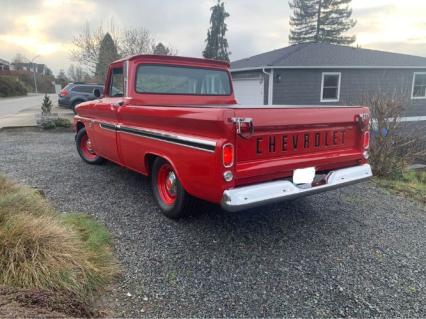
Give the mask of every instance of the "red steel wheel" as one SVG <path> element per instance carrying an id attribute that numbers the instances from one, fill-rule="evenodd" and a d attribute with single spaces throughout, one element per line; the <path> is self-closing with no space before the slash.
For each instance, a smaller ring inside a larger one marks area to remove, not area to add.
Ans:
<path id="1" fill-rule="evenodd" d="M 177 180 L 176 175 L 172 167 L 169 163 L 163 163 L 158 170 L 157 177 L 157 186 L 159 194 L 163 202 L 167 205 L 172 205 L 176 202 L 177 186 Z"/>
<path id="2" fill-rule="evenodd" d="M 90 164 L 101 164 L 104 160 L 104 159 L 97 155 L 92 146 L 92 144 L 88 135 L 85 128 L 81 128 L 83 129 L 80 129 L 76 136 L 76 144 L 78 152 L 81 158 L 85 161 Z"/>
<path id="3" fill-rule="evenodd" d="M 86 133 L 81 139 L 80 142 L 80 148 L 85 158 L 89 160 L 93 160 L 97 158 L 96 154 L 92 148 L 91 142 Z"/>
<path id="4" fill-rule="evenodd" d="M 153 163 L 151 171 L 151 185 L 154 197 L 159 207 L 164 215 L 170 218 L 177 219 L 189 213 L 194 210 L 196 202 L 194 198 L 185 191 L 172 165 L 162 158 L 157 158 Z"/>

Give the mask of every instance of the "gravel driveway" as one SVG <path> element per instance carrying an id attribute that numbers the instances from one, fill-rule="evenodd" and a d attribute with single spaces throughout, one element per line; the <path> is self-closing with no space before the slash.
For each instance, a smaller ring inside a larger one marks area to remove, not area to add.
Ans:
<path id="1" fill-rule="evenodd" d="M 164 218 L 154 204 L 146 178 L 112 164 L 89 166 L 80 160 L 74 148 L 73 134 L 68 132 L 4 131 L 0 135 L 0 170 L 15 179 L 44 190 L 48 198 L 62 211 L 83 211 L 95 216 L 109 227 L 115 238 L 116 252 L 124 272 L 122 279 L 110 297 L 115 305 L 118 316 L 205 317 L 253 317 L 257 316 L 338 317 L 344 316 L 367 317 L 426 317 L 426 209 L 378 188 L 371 183 L 365 183 L 340 190 L 278 205 L 233 214 L 222 212 L 218 207 L 206 206 L 199 215 L 175 222 Z"/>

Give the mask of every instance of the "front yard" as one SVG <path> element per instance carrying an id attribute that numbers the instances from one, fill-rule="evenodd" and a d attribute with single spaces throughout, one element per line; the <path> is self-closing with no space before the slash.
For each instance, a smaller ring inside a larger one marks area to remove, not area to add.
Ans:
<path id="1" fill-rule="evenodd" d="M 58 211 L 74 212 L 85 211 L 107 226 L 113 237 L 117 257 L 122 268 L 123 276 L 111 292 L 106 295 L 107 301 L 120 317 L 323 317 L 426 317 L 426 265 L 425 208 L 409 200 L 378 188 L 373 181 L 286 203 L 233 214 L 227 213 L 214 206 L 207 205 L 195 216 L 173 222 L 161 215 L 154 203 L 147 178 L 109 163 L 102 166 L 91 166 L 82 162 L 76 153 L 73 134 L 67 131 L 0 131 L 0 170 L 10 177 L 43 190 Z"/>

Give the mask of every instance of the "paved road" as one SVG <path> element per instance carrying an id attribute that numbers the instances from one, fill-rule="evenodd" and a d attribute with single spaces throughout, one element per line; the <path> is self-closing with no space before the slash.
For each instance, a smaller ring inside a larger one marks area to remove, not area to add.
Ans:
<path id="1" fill-rule="evenodd" d="M 147 179 L 115 165 L 91 166 L 84 163 L 78 158 L 71 133 L 3 131 L 0 135 L 0 170 L 18 180 L 44 190 L 47 196 L 60 211 L 77 211 L 91 214 L 107 225 L 115 238 L 116 252 L 123 269 L 123 276 L 115 289 L 106 295 L 120 317 L 328 317 L 426 317 L 426 210 L 418 205 L 377 188 L 371 182 L 282 204 L 234 214 L 226 213 L 215 207 L 207 206 L 198 215 L 175 222 L 167 219 L 160 214 L 153 201 Z"/>
<path id="2" fill-rule="evenodd" d="M 37 107 L 41 107 L 44 95 L 29 95 L 24 97 L 8 98 L 0 98 L 0 117 L 3 117 L 16 114 L 24 110 L 31 108 Z M 49 94 L 49 95 L 54 103 L 54 105 L 57 101 L 57 94 Z"/>

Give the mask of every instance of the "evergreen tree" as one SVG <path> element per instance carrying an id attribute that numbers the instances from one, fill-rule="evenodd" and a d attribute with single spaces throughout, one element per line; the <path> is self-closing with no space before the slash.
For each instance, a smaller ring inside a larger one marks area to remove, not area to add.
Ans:
<path id="1" fill-rule="evenodd" d="M 307 42 L 326 43 L 345 45 L 353 44 L 356 40 L 356 36 L 348 36 L 344 34 L 356 25 L 356 21 L 351 19 L 352 13 L 350 6 L 351 0 L 292 0 L 288 3 L 293 12 L 290 18 L 290 27 L 291 27 L 289 39 L 291 44 Z"/>
<path id="2" fill-rule="evenodd" d="M 218 0 L 217 4 L 211 8 L 210 27 L 207 34 L 206 47 L 202 54 L 206 58 L 228 61 L 229 63 L 229 55 L 231 54 L 228 50 L 228 42 L 225 36 L 227 29 L 227 25 L 224 20 L 230 16 L 225 9 L 224 3 Z"/>
<path id="3" fill-rule="evenodd" d="M 153 49 L 153 54 L 158 55 L 172 55 L 171 52 L 171 50 L 162 43 L 160 41 Z"/>
<path id="4" fill-rule="evenodd" d="M 41 108 L 42 110 L 42 114 L 50 114 L 53 106 L 52 102 L 47 94 L 45 94 Z"/>
<path id="5" fill-rule="evenodd" d="M 96 76 L 98 81 L 102 82 L 105 80 L 107 71 L 110 64 L 119 58 L 117 47 L 114 41 L 109 33 L 106 33 L 100 44 L 97 64 L 96 65 Z"/>

